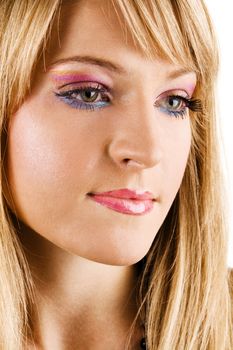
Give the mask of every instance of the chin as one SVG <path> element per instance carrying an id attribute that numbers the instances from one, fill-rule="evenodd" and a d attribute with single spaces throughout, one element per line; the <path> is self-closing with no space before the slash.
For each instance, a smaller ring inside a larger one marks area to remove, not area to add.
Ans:
<path id="1" fill-rule="evenodd" d="M 99 263 L 107 265 L 120 266 L 128 266 L 133 265 L 137 263 L 142 259 L 143 259 L 148 252 L 148 250 L 149 249 L 145 250 L 140 249 L 132 251 L 121 249 L 123 250 L 115 252 L 112 250 L 105 253 L 98 254 L 96 253 L 92 254 L 88 254 L 82 255 L 83 258 Z"/>

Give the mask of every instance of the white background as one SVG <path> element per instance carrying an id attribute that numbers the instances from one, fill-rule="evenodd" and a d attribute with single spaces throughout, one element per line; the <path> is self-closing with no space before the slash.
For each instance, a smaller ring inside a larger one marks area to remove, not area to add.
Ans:
<path id="1" fill-rule="evenodd" d="M 229 191 L 229 198 L 228 202 L 229 208 L 229 216 L 230 236 L 228 258 L 228 265 L 233 267 L 233 92 L 232 90 L 233 80 L 233 19 L 232 15 L 233 11 L 233 0 L 204 0 L 209 10 L 215 29 L 218 38 L 218 42 L 220 53 L 220 72 L 218 82 L 218 94 L 217 98 L 218 104 L 218 109 L 221 125 L 223 144 L 224 169 L 225 171 L 227 183 L 227 187 Z"/>

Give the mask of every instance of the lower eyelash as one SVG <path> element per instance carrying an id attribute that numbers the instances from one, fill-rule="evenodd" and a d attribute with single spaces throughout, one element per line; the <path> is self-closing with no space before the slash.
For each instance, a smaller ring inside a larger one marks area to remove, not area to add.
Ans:
<path id="1" fill-rule="evenodd" d="M 187 112 L 186 110 L 186 106 L 185 109 L 182 110 L 178 112 L 179 111 L 168 111 L 167 113 L 171 116 L 178 118 L 181 117 L 183 120 Z"/>
<path id="2" fill-rule="evenodd" d="M 65 96 L 58 94 L 55 95 L 57 96 L 67 104 L 69 105 L 73 108 L 84 110 L 88 110 L 93 111 L 96 109 L 102 108 L 105 104 L 104 102 L 102 103 L 99 102 L 99 105 L 97 105 L 93 106 L 92 104 L 83 102 L 81 101 L 77 102 L 76 100 L 69 97 L 70 96 Z"/>

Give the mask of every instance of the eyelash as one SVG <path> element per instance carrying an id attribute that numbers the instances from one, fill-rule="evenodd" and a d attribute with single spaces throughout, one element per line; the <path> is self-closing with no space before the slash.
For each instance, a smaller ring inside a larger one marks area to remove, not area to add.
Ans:
<path id="1" fill-rule="evenodd" d="M 85 110 L 93 111 L 97 109 L 103 108 L 110 104 L 110 99 L 107 94 L 108 90 L 99 84 L 95 86 L 84 86 L 77 89 L 70 90 L 58 93 L 54 93 L 57 97 L 73 108 Z M 202 104 L 201 100 L 197 99 L 189 99 L 179 95 L 172 94 L 162 98 L 162 102 L 165 98 L 165 101 L 170 99 L 174 100 L 175 98 L 181 102 L 177 104 L 180 105 L 182 101 L 183 106 L 181 110 L 177 111 L 173 111 L 158 105 L 158 102 L 155 103 L 155 107 L 159 107 L 162 111 L 170 116 L 178 118 L 180 117 L 183 119 L 185 116 L 187 111 L 186 108 L 188 108 L 193 111 L 198 112 L 202 112 Z M 98 106 L 95 102 L 95 105 L 85 102 L 79 100 L 78 103 L 76 98 L 71 95 L 75 94 L 79 95 L 87 91 L 91 93 L 98 93 L 96 99 L 101 94 L 101 100 Z"/>

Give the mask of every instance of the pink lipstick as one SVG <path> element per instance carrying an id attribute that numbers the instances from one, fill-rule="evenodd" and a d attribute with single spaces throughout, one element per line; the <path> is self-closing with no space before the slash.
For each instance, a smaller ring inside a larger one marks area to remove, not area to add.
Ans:
<path id="1" fill-rule="evenodd" d="M 153 194 L 147 191 L 144 192 L 140 191 L 134 191 L 126 189 L 120 189 L 120 190 L 104 192 L 100 193 L 96 192 L 90 193 L 88 194 L 91 199 L 98 203 L 111 209 L 125 214 L 136 215 L 143 215 L 151 211 L 153 207 L 155 199 L 153 196 Z"/>

